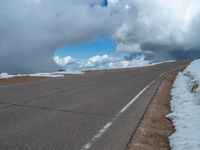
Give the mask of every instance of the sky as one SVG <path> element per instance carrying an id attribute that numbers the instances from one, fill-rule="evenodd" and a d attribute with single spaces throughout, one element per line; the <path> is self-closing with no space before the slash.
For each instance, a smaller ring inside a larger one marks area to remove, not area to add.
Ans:
<path id="1" fill-rule="evenodd" d="M 14 0 L 10 1 L 6 0 L 0 0 L 0 72 L 6 72 L 14 74 L 21 73 L 49 72 L 56 71 L 61 68 L 71 70 L 102 69 L 132 67 L 145 65 L 152 62 L 161 61 L 172 59 L 195 59 L 200 57 L 200 25 L 200 0 L 104 0 Z"/>
<path id="2" fill-rule="evenodd" d="M 115 53 L 116 45 L 115 43 L 109 36 L 105 35 L 100 35 L 95 38 L 89 41 L 76 44 L 68 46 L 67 45 L 58 49 L 55 51 L 55 55 L 60 57 L 64 57 L 69 55 L 70 56 L 81 59 L 86 59 L 89 57 L 95 56 L 96 55 L 100 55 L 107 54 L 112 55 Z"/>

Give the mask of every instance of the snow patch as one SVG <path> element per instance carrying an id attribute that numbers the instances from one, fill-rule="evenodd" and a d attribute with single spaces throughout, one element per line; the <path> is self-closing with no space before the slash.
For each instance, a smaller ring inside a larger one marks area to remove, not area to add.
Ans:
<path id="1" fill-rule="evenodd" d="M 0 73 L 0 79 L 6 79 L 16 77 L 49 77 L 53 78 L 58 77 L 64 77 L 65 74 L 84 74 L 84 72 L 78 71 L 62 71 L 60 72 L 44 73 L 27 74 L 20 74 L 14 75 L 10 75 L 7 73 Z"/>
<path id="2" fill-rule="evenodd" d="M 182 72 L 179 73 L 174 83 L 173 88 L 171 92 L 172 98 L 171 103 L 171 107 L 172 113 L 166 116 L 172 120 L 175 131 L 169 138 L 170 144 L 172 150 L 199 150 L 200 148 L 200 86 L 199 88 L 200 82 L 200 70 L 199 68 L 200 64 L 200 60 L 195 60 Z"/>

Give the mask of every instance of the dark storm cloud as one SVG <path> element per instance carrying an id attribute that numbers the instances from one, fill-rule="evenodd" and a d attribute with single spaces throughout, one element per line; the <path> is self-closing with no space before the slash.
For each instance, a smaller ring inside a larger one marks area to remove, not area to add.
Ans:
<path id="1" fill-rule="evenodd" d="M 69 0 L 14 0 L 10 1 L 2 0 L 0 2 L 0 72 L 21 73 L 54 71 L 58 68 L 52 58 L 54 55 L 54 51 L 61 46 L 79 43 L 94 38 L 100 32 L 109 32 L 103 25 L 106 18 L 105 12 L 102 7 L 90 7 L 90 4 L 102 3 L 100 1 L 78 0 L 73 1 Z"/>

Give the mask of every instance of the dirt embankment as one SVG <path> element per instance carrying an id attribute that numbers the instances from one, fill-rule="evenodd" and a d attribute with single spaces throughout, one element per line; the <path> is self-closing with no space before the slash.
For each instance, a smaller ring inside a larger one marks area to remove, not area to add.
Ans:
<path id="1" fill-rule="evenodd" d="M 40 80 L 49 79 L 46 77 L 17 77 L 13 78 L 5 79 L 0 79 L 0 85 L 8 85 L 20 83 L 33 81 Z"/>
<path id="2" fill-rule="evenodd" d="M 170 149 L 169 145 L 168 136 L 174 131 L 171 121 L 164 117 L 170 112 L 170 100 L 171 98 L 170 93 L 172 84 L 176 77 L 177 73 L 174 73 L 166 78 L 161 84 L 145 115 L 143 119 L 137 129 L 129 145 L 128 150 L 166 150 Z"/>

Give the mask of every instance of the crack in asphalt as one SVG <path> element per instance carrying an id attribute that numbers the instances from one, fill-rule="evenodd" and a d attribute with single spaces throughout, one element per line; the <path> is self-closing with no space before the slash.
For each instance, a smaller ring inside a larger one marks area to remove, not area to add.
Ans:
<path id="1" fill-rule="evenodd" d="M 93 116 L 104 117 L 108 118 L 112 118 L 115 116 L 107 115 L 92 113 L 82 112 L 70 110 L 62 109 L 57 109 L 46 107 L 34 106 L 30 105 L 18 104 L 14 104 L 2 102 L 0 102 L 0 104 L 5 104 L 9 106 L 7 106 L 1 107 L 0 110 L 3 109 L 5 109 L 10 108 L 14 106 L 19 107 L 23 107 L 32 108 L 44 110 L 55 111 L 62 112 L 71 113 L 80 114 Z"/>

